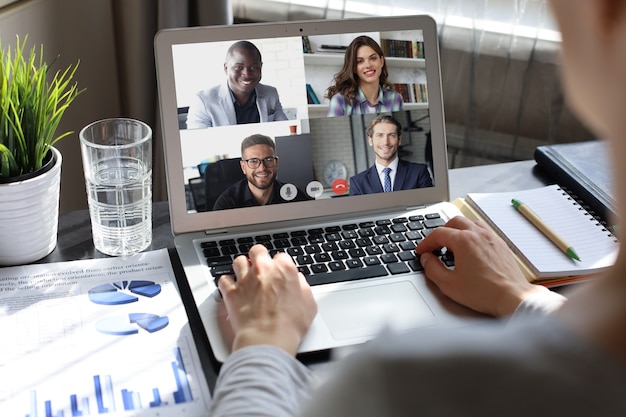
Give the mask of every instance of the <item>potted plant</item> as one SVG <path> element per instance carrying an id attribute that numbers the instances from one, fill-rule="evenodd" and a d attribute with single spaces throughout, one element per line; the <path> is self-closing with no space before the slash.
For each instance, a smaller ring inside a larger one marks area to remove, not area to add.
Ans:
<path id="1" fill-rule="evenodd" d="M 61 155 L 53 145 L 59 140 L 74 132 L 67 132 L 57 135 L 56 130 L 66 110 L 81 92 L 72 80 L 78 67 L 78 63 L 52 75 L 50 70 L 54 62 L 48 66 L 43 57 L 43 44 L 38 50 L 33 46 L 30 50 L 26 49 L 27 36 L 22 42 L 18 36 L 13 51 L 10 47 L 5 50 L 0 40 L 0 265 L 12 265 L 32 262 L 49 254 L 56 247 L 60 183 Z"/>

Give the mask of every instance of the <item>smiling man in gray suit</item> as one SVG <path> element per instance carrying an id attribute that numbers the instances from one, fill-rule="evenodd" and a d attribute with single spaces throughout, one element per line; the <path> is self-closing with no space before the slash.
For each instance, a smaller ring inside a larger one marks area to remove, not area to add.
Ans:
<path id="1" fill-rule="evenodd" d="M 219 85 L 198 92 L 190 105 L 187 120 L 187 128 L 192 129 L 241 124 L 277 121 L 287 119 L 280 102 L 277 88 L 260 83 L 262 70 L 262 62 L 261 53 L 255 45 L 248 41 L 238 41 L 228 48 L 224 65 L 226 81 Z"/>

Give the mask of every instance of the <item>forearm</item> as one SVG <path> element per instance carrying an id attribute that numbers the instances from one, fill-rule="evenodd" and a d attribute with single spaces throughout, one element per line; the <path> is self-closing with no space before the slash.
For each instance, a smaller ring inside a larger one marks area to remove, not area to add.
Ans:
<path id="1" fill-rule="evenodd" d="M 271 346 L 252 346 L 235 351 L 223 365 L 218 378 L 213 398 L 211 416 L 292 416 L 297 414 L 302 403 L 309 393 L 308 389 L 311 376 L 310 371 L 302 364 L 282 350 Z"/>

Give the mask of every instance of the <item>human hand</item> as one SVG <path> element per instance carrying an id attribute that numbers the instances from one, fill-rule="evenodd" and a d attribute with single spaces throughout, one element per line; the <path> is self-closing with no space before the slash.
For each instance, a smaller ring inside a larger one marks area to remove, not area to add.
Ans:
<path id="1" fill-rule="evenodd" d="M 436 229 L 420 242 L 416 249 L 427 277 L 437 285 L 443 293 L 461 304 L 480 312 L 499 317 L 511 315 L 523 299 L 532 292 L 542 290 L 539 286 L 529 283 L 519 267 L 512 253 L 505 242 L 491 231 L 483 222 L 474 222 L 462 216 L 457 216 L 448 221 L 445 226 Z M 433 252 L 444 247 L 453 252 L 455 265 L 454 269 L 447 268 Z"/>
<path id="2" fill-rule="evenodd" d="M 250 249 L 248 257 L 238 256 L 232 264 L 237 278 L 236 282 L 233 276 L 223 275 L 218 282 L 235 336 L 232 347 L 233 351 L 250 345 L 268 344 L 280 347 L 294 356 L 301 341 L 307 332 L 317 312 L 317 307 L 309 285 L 302 274 L 298 272 L 295 264 L 289 255 L 280 253 L 271 258 L 266 248 L 261 245 L 255 245 Z"/>

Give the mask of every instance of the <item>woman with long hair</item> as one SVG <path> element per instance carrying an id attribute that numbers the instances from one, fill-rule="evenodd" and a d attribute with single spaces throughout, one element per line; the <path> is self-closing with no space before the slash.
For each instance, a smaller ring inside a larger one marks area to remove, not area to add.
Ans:
<path id="1" fill-rule="evenodd" d="M 403 99 L 400 93 L 394 91 L 392 84 L 388 80 L 388 72 L 382 49 L 376 41 L 368 36 L 363 35 L 355 38 L 348 47 L 345 52 L 343 68 L 334 77 L 334 84 L 327 89 L 326 96 L 330 101 L 328 116 L 339 116 L 370 113 L 392 112 L 402 110 L 403 104 Z"/>

